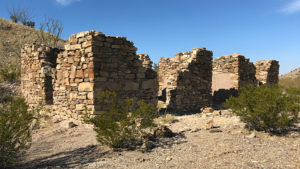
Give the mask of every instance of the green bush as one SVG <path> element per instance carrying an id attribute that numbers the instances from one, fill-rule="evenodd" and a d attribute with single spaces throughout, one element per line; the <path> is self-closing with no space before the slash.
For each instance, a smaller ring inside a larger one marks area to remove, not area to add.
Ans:
<path id="1" fill-rule="evenodd" d="M 135 102 L 133 99 L 129 98 L 125 99 L 126 100 L 119 99 L 116 93 L 108 91 L 104 91 L 99 93 L 98 101 L 108 109 L 96 115 L 90 115 L 86 114 L 84 121 L 87 123 L 93 124 L 95 128 L 94 129 L 97 133 L 97 140 L 102 144 L 107 145 L 113 148 L 132 148 L 136 146 L 141 140 L 140 140 L 143 135 L 146 134 L 146 130 L 154 127 L 154 118 L 158 116 L 154 108 L 142 101 Z"/>
<path id="2" fill-rule="evenodd" d="M 17 82 L 15 81 L 19 80 L 20 74 L 21 76 L 20 71 L 16 66 L 12 65 L 8 65 L 4 66 L 4 67 L 0 69 L 0 76 L 3 80 L 11 82 Z"/>
<path id="3" fill-rule="evenodd" d="M 10 98 L 5 104 L 0 106 L 0 168 L 9 168 L 14 166 L 19 158 L 29 146 L 28 144 L 31 140 L 31 135 L 30 128 L 32 121 L 34 118 L 33 113 L 28 111 L 28 107 L 25 102 L 23 98 Z"/>
<path id="4" fill-rule="evenodd" d="M 283 89 L 278 86 L 266 86 L 265 85 L 258 87 L 250 86 L 241 89 L 239 97 L 231 97 L 226 101 L 225 106 L 232 109 L 233 113 L 240 116 L 241 120 L 246 123 L 246 126 L 250 129 L 261 130 L 269 132 L 281 132 L 285 131 L 290 127 L 296 122 L 298 113 L 300 109 L 299 106 L 299 98 L 296 93 L 291 94 L 291 92 L 297 89 L 290 89 L 284 94 Z"/>

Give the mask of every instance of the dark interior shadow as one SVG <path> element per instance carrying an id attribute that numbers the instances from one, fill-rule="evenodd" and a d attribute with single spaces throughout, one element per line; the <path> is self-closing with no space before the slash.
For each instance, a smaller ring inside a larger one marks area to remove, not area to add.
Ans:
<path id="1" fill-rule="evenodd" d="M 238 90 L 237 90 L 233 88 L 229 89 L 220 89 L 216 91 L 214 91 L 213 96 L 213 108 L 216 109 L 221 109 L 223 108 L 223 104 L 226 100 L 227 99 L 231 96 L 237 97 L 238 95 Z"/>
<path id="2" fill-rule="evenodd" d="M 22 168 L 28 169 L 45 168 L 70 168 L 79 167 L 85 164 L 87 164 L 93 162 L 109 153 L 109 151 L 101 152 L 98 146 L 92 145 L 86 147 L 73 150 L 72 151 L 62 152 L 48 156 L 39 158 L 28 162 L 22 165 Z"/>

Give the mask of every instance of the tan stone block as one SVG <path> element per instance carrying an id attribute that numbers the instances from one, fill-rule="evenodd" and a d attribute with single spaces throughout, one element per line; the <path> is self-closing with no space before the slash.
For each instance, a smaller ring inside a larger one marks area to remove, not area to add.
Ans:
<path id="1" fill-rule="evenodd" d="M 70 50 L 80 50 L 82 48 L 81 45 L 82 44 L 73 44 L 75 45 L 70 45 Z"/>
<path id="2" fill-rule="evenodd" d="M 76 78 L 83 78 L 84 77 L 83 70 L 82 71 L 81 69 L 77 71 L 76 74 Z"/>
<path id="3" fill-rule="evenodd" d="M 85 106 L 84 104 L 76 104 L 76 110 L 80 111 L 83 110 L 84 110 Z"/>
<path id="4" fill-rule="evenodd" d="M 72 65 L 71 66 L 70 78 L 74 79 L 76 75 L 76 66 Z"/>
<path id="5" fill-rule="evenodd" d="M 93 92 L 88 92 L 87 97 L 89 100 L 93 100 L 94 99 Z"/>
<path id="6" fill-rule="evenodd" d="M 93 83 L 87 82 L 83 82 L 79 84 L 78 87 L 78 91 L 93 91 L 94 85 Z"/>

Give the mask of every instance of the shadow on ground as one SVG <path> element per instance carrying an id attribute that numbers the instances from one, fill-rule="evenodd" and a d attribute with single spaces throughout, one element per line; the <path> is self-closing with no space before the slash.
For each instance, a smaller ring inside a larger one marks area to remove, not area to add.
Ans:
<path id="1" fill-rule="evenodd" d="M 101 152 L 101 151 L 98 146 L 92 145 L 82 148 L 81 148 L 66 152 L 62 152 L 48 156 L 36 159 L 28 162 L 23 165 L 22 168 L 30 169 L 41 168 L 72 168 L 77 167 L 93 162 L 109 153 L 109 151 Z"/>
<path id="2" fill-rule="evenodd" d="M 70 168 L 81 167 L 87 164 L 92 163 L 98 161 L 102 158 L 108 157 L 112 157 L 115 152 L 110 150 L 105 150 L 107 151 L 102 150 L 100 146 L 92 145 L 86 147 L 77 149 L 70 151 L 57 153 L 52 155 L 40 158 L 24 163 L 21 168 L 30 169 L 39 169 L 43 168 L 46 169 L 59 168 Z M 141 151 L 144 152 L 150 152 L 154 149 L 159 147 L 164 148 L 169 148 L 173 146 L 175 144 L 179 144 L 186 143 L 185 138 L 186 138 L 184 134 L 182 133 L 174 133 L 176 134 L 172 137 L 168 138 L 159 138 L 152 141 L 153 145 L 153 148 L 147 151 Z M 122 149 L 124 150 L 117 150 L 118 152 L 121 151 L 129 151 L 131 150 L 126 150 Z"/>

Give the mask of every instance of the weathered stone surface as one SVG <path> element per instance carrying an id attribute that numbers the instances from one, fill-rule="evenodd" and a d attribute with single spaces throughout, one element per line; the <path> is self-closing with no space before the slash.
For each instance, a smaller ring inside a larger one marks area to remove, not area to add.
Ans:
<path id="1" fill-rule="evenodd" d="M 87 82 L 82 82 L 84 83 L 80 83 L 78 86 L 78 91 L 93 91 L 94 89 L 93 90 L 94 84 L 93 83 Z"/>
<path id="2" fill-rule="evenodd" d="M 256 77 L 258 80 L 260 84 L 267 84 L 265 83 L 272 84 L 277 84 L 279 80 L 279 65 L 278 61 L 274 60 L 266 60 L 262 61 L 258 61 L 254 63 L 254 64 L 256 68 Z"/>
<path id="3" fill-rule="evenodd" d="M 142 100 L 156 107 L 157 99 L 157 90 L 158 86 L 156 78 L 156 72 L 152 70 L 151 61 L 148 55 L 137 55 L 133 43 L 122 37 L 107 36 L 98 31 L 85 31 L 70 36 L 69 41 L 62 52 L 57 49 L 49 48 L 43 45 L 28 45 L 23 49 L 22 56 L 22 90 L 27 102 L 32 106 L 36 106 L 40 101 L 45 102 L 51 100 L 52 110 L 52 116 L 60 116 L 61 119 L 74 120 L 79 120 L 86 106 L 91 111 L 100 111 L 104 108 L 97 101 L 96 97 L 99 91 L 103 91 L 107 90 L 114 91 L 123 99 L 130 97 Z"/>
<path id="4" fill-rule="evenodd" d="M 174 58 L 161 58 L 159 65 L 159 69 L 158 73 L 159 79 L 159 97 L 160 103 L 158 108 L 163 109 L 172 112 L 199 112 L 200 108 L 211 105 L 211 92 L 212 70 L 212 52 L 207 50 L 204 48 L 195 48 L 190 52 L 186 52 L 177 54 Z"/>

